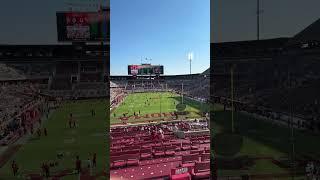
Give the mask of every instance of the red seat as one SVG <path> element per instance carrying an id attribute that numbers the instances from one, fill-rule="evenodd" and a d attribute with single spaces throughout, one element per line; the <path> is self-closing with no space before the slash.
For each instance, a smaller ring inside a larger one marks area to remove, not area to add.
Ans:
<path id="1" fill-rule="evenodd" d="M 163 157 L 165 154 L 165 152 L 163 148 L 161 147 L 155 147 L 154 150 L 153 154 L 155 158 Z"/>
<path id="2" fill-rule="evenodd" d="M 111 151 L 110 156 L 120 156 L 128 154 L 139 154 L 140 152 L 140 150 L 138 149 L 134 149 L 130 150 L 117 152 L 112 152 Z"/>
<path id="3" fill-rule="evenodd" d="M 165 155 L 168 156 L 174 156 L 175 154 L 176 146 L 167 146 L 165 151 Z"/>
<path id="4" fill-rule="evenodd" d="M 143 147 L 141 148 L 149 148 L 153 146 L 150 144 L 146 144 L 141 146 Z"/>
<path id="5" fill-rule="evenodd" d="M 184 143 L 186 142 L 182 143 L 182 148 L 180 148 L 184 151 L 191 150 L 191 146 L 190 143 Z"/>
<path id="6" fill-rule="evenodd" d="M 175 141 L 171 141 L 171 145 L 173 146 L 177 146 L 176 147 L 175 151 L 178 152 L 176 151 L 181 151 L 181 142 Z"/>
<path id="7" fill-rule="evenodd" d="M 192 179 L 208 179 L 210 176 L 210 162 L 196 162 L 195 165 L 194 169 L 191 174 L 192 174 Z"/>
<path id="8" fill-rule="evenodd" d="M 181 174 L 171 175 L 171 180 L 191 180 L 191 176 L 190 173 L 183 173 L 185 174 Z"/>
<path id="9" fill-rule="evenodd" d="M 110 167 L 113 168 L 121 168 L 126 166 L 126 162 L 124 157 L 122 156 L 111 156 L 110 159 Z"/>
<path id="10" fill-rule="evenodd" d="M 197 142 L 193 142 L 191 148 L 193 150 L 198 150 L 200 146 L 201 145 Z"/>
<path id="11" fill-rule="evenodd" d="M 191 149 L 190 154 L 200 154 L 201 152 L 201 150 L 192 150 Z"/>
<path id="12" fill-rule="evenodd" d="M 112 165 L 113 168 L 121 168 L 126 166 L 126 162 L 124 160 L 120 160 L 118 161 L 114 161 Z"/>
<path id="13" fill-rule="evenodd" d="M 140 149 L 140 146 L 126 146 L 121 149 L 124 151 L 128 151 L 133 150 Z"/>
<path id="14" fill-rule="evenodd" d="M 141 160 L 150 159 L 152 156 L 152 152 L 151 148 L 147 148 L 149 149 L 141 149 L 140 152 L 140 158 Z"/>
<path id="15" fill-rule="evenodd" d="M 209 153 L 205 153 L 201 155 L 201 161 L 204 162 L 209 161 L 210 163 L 210 154 Z"/>
<path id="16" fill-rule="evenodd" d="M 199 155 L 197 154 L 192 154 L 188 155 L 183 155 L 182 158 L 182 165 L 183 167 L 187 167 L 194 166 L 195 164 L 195 162 L 199 161 Z"/>
<path id="17" fill-rule="evenodd" d="M 130 155 L 126 155 L 127 165 L 130 166 L 138 166 L 139 164 L 139 154 L 128 154 Z"/>

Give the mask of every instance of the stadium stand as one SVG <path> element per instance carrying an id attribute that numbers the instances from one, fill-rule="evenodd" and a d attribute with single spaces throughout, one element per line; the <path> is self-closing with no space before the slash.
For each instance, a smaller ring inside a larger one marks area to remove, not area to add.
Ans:
<path id="1" fill-rule="evenodd" d="M 200 100 L 206 101 L 209 99 L 210 93 L 209 89 L 210 81 L 209 70 L 207 70 L 201 74 L 185 75 L 172 75 L 174 76 L 167 75 L 158 77 L 158 79 L 154 77 L 153 78 L 147 77 L 143 79 L 134 79 L 130 76 L 111 76 L 111 90 L 117 87 L 121 88 L 122 90 L 134 92 L 155 91 L 164 91 L 168 90 L 177 92 L 181 94 L 183 84 L 183 92 L 186 96 Z"/>
<path id="2" fill-rule="evenodd" d="M 13 68 L 8 67 L 6 64 L 4 64 L 0 63 L 0 80 L 12 80 L 21 79 L 25 79 L 25 77 L 18 72 L 18 71 Z"/>
<path id="3" fill-rule="evenodd" d="M 72 99 L 81 98 L 107 97 L 109 91 L 105 79 L 105 75 L 107 71 L 106 65 L 100 61 L 101 53 L 95 49 L 101 49 L 101 46 L 93 45 L 76 46 L 71 45 L 0 45 L 0 57 L 1 61 L 0 66 L 0 117 L 1 125 L 0 144 L 5 145 L 12 144 L 21 137 L 28 131 L 35 128 L 34 124 L 39 121 L 41 116 L 48 114 L 50 109 L 56 106 L 60 98 Z M 106 52 L 102 54 L 105 56 Z"/>
<path id="4" fill-rule="evenodd" d="M 319 99 L 317 91 L 319 90 L 318 84 L 320 77 L 318 70 L 320 64 L 316 59 L 316 52 L 318 47 L 316 42 L 301 43 L 293 45 L 294 38 L 282 38 L 278 39 L 273 39 L 257 41 L 230 42 L 213 44 L 215 55 L 213 59 L 215 69 L 213 73 L 214 82 L 215 102 L 224 104 L 229 109 L 231 105 L 231 88 L 230 84 L 231 78 L 230 74 L 231 66 L 235 67 L 233 76 L 234 84 L 234 98 L 236 109 L 256 114 L 260 116 L 267 117 L 276 119 L 279 123 L 287 125 L 288 118 L 291 111 L 295 112 L 294 125 L 297 128 L 308 129 L 312 131 L 320 131 L 319 112 L 317 105 Z M 314 54 L 310 54 L 311 50 Z M 292 103 L 294 107 L 290 107 Z"/>
<path id="5" fill-rule="evenodd" d="M 272 160 L 278 167 L 283 168 L 287 171 L 297 173 L 297 167 L 304 169 L 300 173 L 302 179 L 310 179 L 319 177 L 319 166 L 316 165 L 319 160 L 316 150 L 313 152 L 303 152 L 313 148 L 308 148 L 303 144 L 297 149 L 298 142 L 310 142 L 309 137 L 318 137 L 320 131 L 319 100 L 319 83 L 320 75 L 318 70 L 320 66 L 319 59 L 320 36 L 319 35 L 320 20 L 319 19 L 312 24 L 293 37 L 288 38 L 266 39 L 247 41 L 211 43 L 211 72 L 213 95 L 214 102 L 222 106 L 225 111 L 220 114 L 228 114 L 231 109 L 231 105 L 233 101 L 235 114 L 239 115 L 243 115 L 244 118 L 236 117 L 236 121 L 245 119 L 264 120 L 258 123 L 272 126 L 290 130 L 291 133 L 290 140 L 281 141 L 281 145 L 293 147 L 294 152 L 287 157 L 279 160 Z M 264 136 L 268 136 L 274 133 L 272 128 L 266 134 L 262 135 L 265 128 L 260 128 L 251 121 L 249 126 L 245 127 L 245 121 L 241 121 L 236 128 L 236 133 L 242 134 L 238 131 L 256 131 L 255 137 Z M 242 179 L 247 176 L 235 175 L 230 175 L 230 177 L 221 177 L 221 179 Z M 272 144 L 280 136 L 279 134 L 275 137 L 269 138 L 268 146 L 277 146 Z M 268 179 L 267 175 L 262 173 L 262 168 L 255 176 Z M 304 138 L 297 138 L 298 133 L 312 135 Z M 276 171 L 268 177 L 277 179 L 281 177 L 275 177 Z M 231 78 L 233 81 L 233 100 L 231 96 L 232 89 L 231 84 Z M 275 157 L 277 153 L 271 152 L 270 156 Z M 287 174 L 282 178 L 292 176 L 291 174 Z M 266 139 L 269 137 L 261 137 L 261 139 Z M 251 174 L 250 178 L 255 179 Z M 242 174 L 238 170 L 237 173 Z"/>
<path id="6" fill-rule="evenodd" d="M 110 155 L 111 178 L 121 178 L 125 179 L 136 178 L 160 178 L 171 177 L 171 179 L 178 179 L 186 173 L 188 177 L 192 177 L 194 179 L 209 179 L 210 173 L 209 167 L 210 157 L 210 137 L 208 129 L 205 133 L 199 135 L 196 133 L 184 138 L 178 138 L 175 134 L 179 131 L 197 131 L 202 130 L 193 127 L 191 122 L 184 121 L 182 122 L 170 122 L 152 125 L 148 124 L 132 126 L 115 127 L 111 128 L 110 135 L 111 140 Z M 178 171 L 182 167 L 188 168 L 188 172 Z"/>
<path id="7" fill-rule="evenodd" d="M 107 64 L 100 59 L 107 56 L 107 45 L 102 46 L 98 45 L 0 45 L 0 58 L 3 62 L 0 67 L 4 73 L 10 70 L 4 70 L 10 68 L 11 73 L 6 73 L 0 77 L 9 80 L 9 74 L 23 74 L 23 76 L 13 78 L 17 81 L 17 78 L 31 79 L 41 83 L 39 87 L 43 94 L 58 96 L 66 98 L 108 97 L 108 89 L 106 84 Z M 102 51 L 97 51 L 97 49 L 105 49 Z"/>
<path id="8" fill-rule="evenodd" d="M 1 82 L 0 105 L 1 132 L 0 141 L 0 145 L 5 145 L 12 144 L 26 133 L 26 128 L 31 128 L 35 122 L 37 122 L 42 114 L 48 111 L 47 106 L 42 106 L 46 103 L 43 97 L 39 96 L 38 91 L 37 84 L 23 81 L 24 82 L 8 82 L 4 81 L 6 82 Z"/>

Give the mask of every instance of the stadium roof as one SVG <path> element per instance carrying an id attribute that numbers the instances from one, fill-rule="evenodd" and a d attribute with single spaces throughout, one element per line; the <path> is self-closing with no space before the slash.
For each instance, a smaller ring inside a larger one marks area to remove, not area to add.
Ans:
<path id="1" fill-rule="evenodd" d="M 236 57 L 263 56 L 271 56 L 279 51 L 288 43 L 289 39 L 290 38 L 277 38 L 273 39 L 258 40 L 240 41 L 232 42 L 212 43 L 211 46 L 214 47 L 210 49 L 212 55 L 211 58 L 228 57 Z"/>
<path id="2" fill-rule="evenodd" d="M 298 44 L 314 41 L 320 41 L 320 18 L 313 23 L 297 34 L 292 38 L 291 39 L 288 43 L 289 45 Z"/>
<path id="3" fill-rule="evenodd" d="M 280 47 L 290 39 L 288 38 L 272 38 L 274 39 L 270 39 L 256 40 L 238 41 L 225 42 L 213 43 L 211 44 L 213 44 L 215 48 L 233 47 L 256 47 L 254 48 L 261 47 L 276 47 L 274 46 Z"/>
<path id="4" fill-rule="evenodd" d="M 211 74 L 210 73 L 210 68 L 209 68 L 202 73 L 202 74 L 207 75 Z"/>
<path id="5" fill-rule="evenodd" d="M 40 57 L 44 58 L 45 57 L 74 57 L 78 56 L 85 57 L 95 57 L 100 56 L 101 52 L 103 52 L 106 54 L 110 53 L 109 52 L 109 45 L 95 45 L 89 44 L 81 46 L 79 45 L 66 44 L 62 45 L 61 44 L 57 45 L 1 45 L 0 43 L 0 59 L 17 58 L 21 58 Z"/>

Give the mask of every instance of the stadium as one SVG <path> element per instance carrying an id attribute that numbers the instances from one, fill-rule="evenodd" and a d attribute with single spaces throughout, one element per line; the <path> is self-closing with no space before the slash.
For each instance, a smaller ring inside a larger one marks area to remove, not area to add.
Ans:
<path id="1" fill-rule="evenodd" d="M 176 75 L 164 75 L 163 72 L 164 67 L 160 65 L 142 64 L 140 65 L 128 65 L 128 75 L 124 76 L 110 76 L 110 138 L 110 179 L 117 179 L 209 179 L 210 175 L 210 138 L 209 123 L 210 121 L 208 99 L 209 101 L 209 70 L 198 74 Z M 200 86 L 197 82 L 202 82 Z"/>
<path id="2" fill-rule="evenodd" d="M 213 119 L 211 125 L 214 129 L 211 136 L 215 158 L 213 164 L 218 179 L 226 179 L 230 178 L 241 179 L 290 179 L 294 178 L 303 179 L 311 179 L 319 176 L 319 143 L 319 116 L 319 56 L 319 30 L 320 21 L 318 20 L 291 38 L 282 38 L 246 41 L 211 43 L 211 68 L 212 85 L 211 90 L 211 97 L 215 103 Z M 224 143 L 228 137 L 230 143 Z"/>
<path id="3" fill-rule="evenodd" d="M 59 44 L 50 45 L 46 44 L 32 45 L 6 44 L 0 45 L 0 117 L 1 121 L 0 148 L 0 179 L 80 179 L 106 179 L 107 175 L 106 147 L 108 146 L 106 139 L 106 128 L 110 128 L 106 122 L 108 118 L 109 90 L 108 78 L 109 70 L 109 48 L 110 44 L 107 36 L 102 36 L 101 32 L 108 33 L 107 29 L 98 30 L 109 26 L 102 26 L 99 22 L 89 26 L 96 29 L 96 33 L 88 32 L 90 36 L 85 36 L 81 38 L 74 28 L 67 29 L 64 23 L 69 18 L 77 18 L 76 21 L 87 16 L 96 17 L 94 12 L 87 13 L 83 12 L 79 13 L 75 12 L 70 13 L 66 12 L 57 12 L 57 25 Z M 108 7 L 101 10 L 109 14 Z M 88 26 L 83 24 L 84 29 Z M 74 36 L 78 36 L 76 41 Z"/>

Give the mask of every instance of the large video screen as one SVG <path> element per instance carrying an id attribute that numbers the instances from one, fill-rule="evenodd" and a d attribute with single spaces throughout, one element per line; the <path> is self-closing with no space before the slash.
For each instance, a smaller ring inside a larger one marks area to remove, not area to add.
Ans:
<path id="1" fill-rule="evenodd" d="M 103 13 L 95 12 L 57 12 L 56 17 L 57 15 L 57 23 L 58 41 L 109 41 L 109 34 L 110 30 L 109 26 L 109 11 L 105 10 Z"/>
<path id="2" fill-rule="evenodd" d="M 163 66 L 159 65 L 151 65 L 147 64 L 149 65 L 129 65 L 128 68 L 128 75 L 157 75 L 164 74 L 164 70 Z"/>

